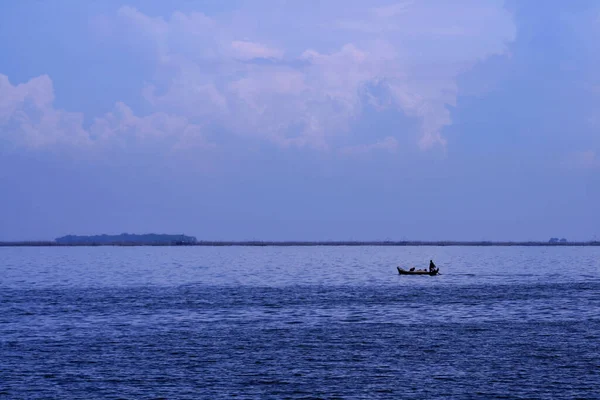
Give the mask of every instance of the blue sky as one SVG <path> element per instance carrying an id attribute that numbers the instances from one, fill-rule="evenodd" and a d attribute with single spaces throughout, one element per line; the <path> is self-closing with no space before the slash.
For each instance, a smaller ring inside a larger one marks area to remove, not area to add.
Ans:
<path id="1" fill-rule="evenodd" d="M 554 236 L 577 240 L 600 238 L 600 52 L 600 7 L 597 2 L 531 1 L 288 1 L 118 1 L 88 2 L 61 0 L 53 2 L 4 2 L 0 8 L 0 240 L 52 239 L 65 234 L 166 232 L 190 234 L 208 240 L 403 240 L 545 240 Z"/>

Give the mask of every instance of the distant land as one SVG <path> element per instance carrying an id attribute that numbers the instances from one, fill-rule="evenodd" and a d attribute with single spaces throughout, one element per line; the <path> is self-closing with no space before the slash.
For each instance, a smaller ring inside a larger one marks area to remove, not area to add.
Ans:
<path id="1" fill-rule="evenodd" d="M 133 234 L 124 233 L 117 235 L 98 235 L 88 236 L 68 235 L 54 239 L 57 244 L 66 245 L 187 245 L 197 243 L 197 239 L 192 236 L 188 236 L 181 234 L 176 235 L 166 234 L 156 234 L 152 233 L 146 234 Z"/>
<path id="2" fill-rule="evenodd" d="M 128 246 L 600 246 L 600 241 L 591 241 L 569 242 L 565 239 L 552 238 L 548 241 L 411 241 L 407 240 L 401 241 L 393 241 L 389 240 L 383 241 L 260 241 L 256 240 L 244 241 L 214 241 L 204 240 L 198 241 L 196 237 L 179 234 L 132 234 L 125 233 L 117 235 L 97 235 L 87 236 L 69 235 L 57 238 L 53 241 L 24 241 L 0 242 L 0 246 Z"/>

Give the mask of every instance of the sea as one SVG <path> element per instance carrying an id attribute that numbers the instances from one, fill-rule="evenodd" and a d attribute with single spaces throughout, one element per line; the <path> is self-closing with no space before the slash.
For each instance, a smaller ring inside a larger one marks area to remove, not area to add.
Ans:
<path id="1" fill-rule="evenodd" d="M 0 399 L 501 399 L 600 399 L 600 247 L 339 246 L 289 247 L 6 247 L 0 248 Z M 442 272 L 437 276 L 399 276 L 396 266 L 426 268 L 432 259 Z"/>

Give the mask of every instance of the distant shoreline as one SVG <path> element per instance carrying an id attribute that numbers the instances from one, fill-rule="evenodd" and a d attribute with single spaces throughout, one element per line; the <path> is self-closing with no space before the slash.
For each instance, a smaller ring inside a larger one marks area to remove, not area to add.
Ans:
<path id="1" fill-rule="evenodd" d="M 257 247 L 301 247 L 324 246 L 432 246 L 440 247 L 455 246 L 517 246 L 560 247 L 600 246 L 600 241 L 574 242 L 564 242 L 558 243 L 531 241 L 525 242 L 459 241 L 198 241 L 194 243 L 153 242 L 143 243 L 136 242 L 86 243 L 59 243 L 52 241 L 13 241 L 11 242 L 0 242 L 0 247 L 87 247 L 110 246 L 122 246 L 126 247 L 139 246 L 193 246 L 216 247 L 234 246 Z"/>

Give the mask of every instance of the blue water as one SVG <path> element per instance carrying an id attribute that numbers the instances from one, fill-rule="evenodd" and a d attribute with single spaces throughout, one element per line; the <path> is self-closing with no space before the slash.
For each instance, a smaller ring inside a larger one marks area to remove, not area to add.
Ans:
<path id="1" fill-rule="evenodd" d="M 31 399 L 146 399 L 313 398 L 376 399 L 473 398 L 600 399 L 600 248 L 544 247 L 138 247 L 95 247 L 91 248 L 0 248 L 0 398 Z M 395 265 L 426 267 L 431 257 L 441 269 L 442 276 L 398 276 Z"/>

